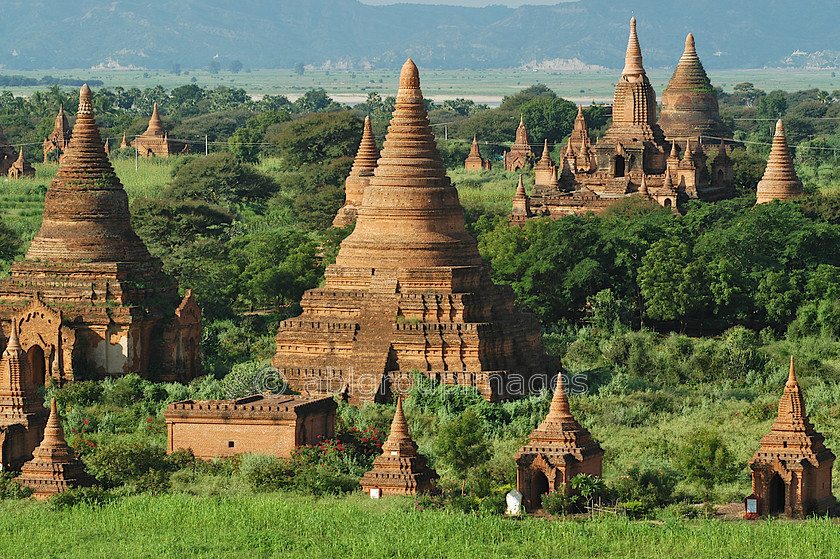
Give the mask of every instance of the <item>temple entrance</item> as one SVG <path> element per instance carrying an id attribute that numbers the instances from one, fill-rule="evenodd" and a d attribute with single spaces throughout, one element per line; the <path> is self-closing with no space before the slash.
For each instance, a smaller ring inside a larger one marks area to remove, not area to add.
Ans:
<path id="1" fill-rule="evenodd" d="M 717 173 L 717 186 L 723 186 L 724 178 L 724 171 L 719 169 Z"/>
<path id="2" fill-rule="evenodd" d="M 44 386 L 46 383 L 46 376 L 45 357 L 43 349 L 37 345 L 33 345 L 27 352 L 27 356 L 32 374 L 32 382 L 37 386 Z"/>
<path id="3" fill-rule="evenodd" d="M 625 160 L 623 156 L 617 155 L 615 158 L 615 172 L 614 177 L 624 177 L 625 173 Z"/>
<path id="4" fill-rule="evenodd" d="M 664 207 L 668 208 L 672 207 L 672 204 L 671 199 L 667 198 L 664 201 Z"/>
<path id="5" fill-rule="evenodd" d="M 534 473 L 531 482 L 532 506 L 535 510 L 542 508 L 542 504 L 541 497 L 549 492 L 549 484 L 546 475 L 540 471 Z"/>
<path id="6" fill-rule="evenodd" d="M 775 474 L 770 481 L 768 490 L 769 506 L 769 511 L 771 515 L 776 515 L 783 514 L 785 509 L 785 484 L 779 475 Z"/>

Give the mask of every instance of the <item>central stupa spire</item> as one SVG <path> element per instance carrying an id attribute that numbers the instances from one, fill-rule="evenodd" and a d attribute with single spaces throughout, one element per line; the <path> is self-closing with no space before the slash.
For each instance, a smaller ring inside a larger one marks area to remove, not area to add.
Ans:
<path id="1" fill-rule="evenodd" d="M 365 190 L 354 231 L 342 244 L 336 263 L 341 266 L 360 268 L 408 268 L 442 266 L 474 266 L 482 264 L 475 242 L 466 232 L 463 213 L 456 190 L 447 176 L 439 154 L 426 111 L 416 65 L 409 58 L 402 68 L 395 108 L 374 174 Z"/>

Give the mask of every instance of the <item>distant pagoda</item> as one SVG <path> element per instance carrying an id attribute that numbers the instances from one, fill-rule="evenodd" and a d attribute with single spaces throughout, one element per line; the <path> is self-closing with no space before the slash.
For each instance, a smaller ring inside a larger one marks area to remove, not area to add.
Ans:
<path id="1" fill-rule="evenodd" d="M 472 386 L 488 399 L 499 400 L 538 390 L 559 367 L 557 357 L 547 356 L 540 340 L 540 327 L 534 316 L 516 311 L 512 289 L 494 285 L 473 239 L 466 231 L 457 192 L 446 175 L 427 116 L 416 66 L 409 59 L 402 69 L 394 113 L 375 172 L 365 192 L 353 233 L 343 241 L 335 263 L 327 267 L 325 287 L 307 291 L 301 300 L 302 315 L 282 322 L 276 337 L 277 351 L 272 362 L 295 390 L 316 393 L 343 392 L 353 402 L 383 399 L 409 391 L 416 371 L 442 383 Z"/>
<path id="2" fill-rule="evenodd" d="M 465 170 L 470 171 L 476 171 L 491 170 L 492 166 L 491 161 L 481 157 L 479 146 L 476 135 L 474 136 L 468 156 L 465 161 Z"/>
<path id="3" fill-rule="evenodd" d="M 668 139 L 679 139 L 708 137 L 716 139 L 733 137 L 720 119 L 717 95 L 700 61 L 695 48 L 695 40 L 690 32 L 686 38 L 684 53 L 680 59 L 669 83 L 662 95 L 661 113 L 658 122 Z"/>
<path id="4" fill-rule="evenodd" d="M 366 116 L 364 123 L 363 134 L 351 171 L 345 182 L 345 203 L 339 210 L 333 221 L 333 227 L 344 227 L 355 222 L 359 206 L 361 206 L 365 187 L 368 185 L 376 167 L 379 156 L 379 152 L 373 135 L 370 116 Z"/>
<path id="5" fill-rule="evenodd" d="M 25 159 L 25 158 L 22 146 L 17 159 L 8 170 L 8 176 L 12 179 L 18 179 L 26 177 L 31 178 L 35 176 L 35 171 L 31 164 Z"/>
<path id="6" fill-rule="evenodd" d="M 50 135 L 44 140 L 43 145 L 44 163 L 47 163 L 49 154 L 53 151 L 57 150 L 59 157 L 64 153 L 69 143 L 71 135 L 71 129 L 67 118 L 63 110 L 63 106 L 60 105 L 59 111 L 55 121 L 54 128 Z"/>
<path id="7" fill-rule="evenodd" d="M 528 168 L 532 166 L 536 156 L 529 143 L 527 130 L 524 123 L 524 115 L 521 115 L 519 124 L 515 134 L 515 140 L 509 151 L 503 154 L 503 163 L 505 171 L 515 171 Z"/>
<path id="8" fill-rule="evenodd" d="M 25 259 L 12 263 L 9 279 L 0 281 L 0 320 L 6 333 L 12 320 L 17 320 L 21 345 L 27 353 L 35 380 L 42 386 L 49 376 L 61 383 L 75 378 L 77 372 L 100 378 L 133 372 L 166 380 L 189 380 L 200 372 L 201 313 L 189 290 L 181 300 L 176 282 L 162 272 L 161 260 L 152 257 L 131 226 L 128 198 L 107 157 L 93 111 L 91 89 L 85 84 L 80 91 L 79 108 L 71 139 L 59 165 L 59 169 L 46 194 L 41 228 L 29 246 Z"/>
<path id="9" fill-rule="evenodd" d="M 371 489 L 377 488 L 381 490 L 383 496 L 398 495 L 412 495 L 433 490 L 432 482 L 439 477 L 435 470 L 427 466 L 427 458 L 417 452 L 417 446 L 410 436 L 402 405 L 402 398 L 398 398 L 396 411 L 392 421 L 390 434 L 382 447 L 382 454 L 374 460 L 373 468 L 364 474 L 359 483 L 365 492 L 369 493 Z"/>
<path id="10" fill-rule="evenodd" d="M 788 200 L 803 195 L 803 186 L 796 173 L 786 138 L 782 121 L 780 118 L 777 122 L 768 160 L 763 176 L 757 186 L 757 197 L 756 204 L 766 203 L 775 200 Z"/>

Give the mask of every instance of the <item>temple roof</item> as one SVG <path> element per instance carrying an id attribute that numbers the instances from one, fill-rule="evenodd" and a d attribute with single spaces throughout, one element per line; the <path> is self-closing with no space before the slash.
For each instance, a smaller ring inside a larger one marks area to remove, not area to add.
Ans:
<path id="1" fill-rule="evenodd" d="M 763 177 L 757 186 L 757 204 L 767 202 L 776 199 L 784 200 L 798 196 L 803 193 L 803 186 L 796 173 L 786 138 L 782 121 L 780 118 L 777 122 L 770 153 Z"/>
<path id="2" fill-rule="evenodd" d="M 373 175 L 379 156 L 379 152 L 372 131 L 371 120 L 369 116 L 366 116 L 364 121 L 363 134 L 350 174 L 352 176 L 369 176 Z"/>
<path id="3" fill-rule="evenodd" d="M 392 421 L 390 433 L 387 439 L 383 444 L 382 448 L 384 453 L 394 455 L 395 452 L 399 456 L 414 456 L 417 452 L 417 446 L 411 438 L 408 432 L 408 425 L 404 413 L 402 403 L 402 397 L 398 397 L 395 414 Z"/>
<path id="4" fill-rule="evenodd" d="M 693 35 L 689 33 L 686 38 L 684 51 L 667 86 L 666 91 L 673 90 L 684 90 L 694 93 L 702 93 L 713 94 L 714 90 L 697 54 Z"/>
<path id="5" fill-rule="evenodd" d="M 91 89 L 85 83 L 80 92 L 79 109 L 71 138 L 57 172 L 46 194 L 43 218 L 40 230 L 33 240 L 26 254 L 26 259 L 65 262 L 144 262 L 151 259 L 147 249 L 131 227 L 127 196 L 106 154 L 94 114 Z"/>
<path id="6" fill-rule="evenodd" d="M 794 370 L 794 360 L 791 355 L 789 375 L 778 407 L 778 413 L 770 431 L 761 440 L 761 446 L 750 462 L 771 460 L 776 457 L 786 460 L 808 460 L 816 467 L 821 463 L 834 459 L 834 455 L 824 445 L 824 437 L 816 430 L 807 417 L 803 394 Z"/>

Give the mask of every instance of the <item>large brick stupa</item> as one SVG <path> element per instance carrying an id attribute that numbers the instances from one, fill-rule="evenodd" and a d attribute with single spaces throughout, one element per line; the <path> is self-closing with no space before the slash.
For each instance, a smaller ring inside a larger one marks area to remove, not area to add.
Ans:
<path id="1" fill-rule="evenodd" d="M 306 291 L 301 302 L 302 314 L 280 324 L 273 364 L 284 375 L 293 389 L 313 393 L 344 392 L 352 402 L 367 401 L 409 391 L 416 371 L 444 383 L 476 387 L 486 398 L 496 400 L 515 396 L 541 387 L 559 368 L 558 358 L 546 355 L 540 339 L 540 327 L 534 316 L 516 311 L 512 289 L 492 284 L 489 266 L 481 260 L 475 241 L 466 231 L 457 192 L 446 175 L 427 116 L 416 67 L 410 59 L 402 68 L 396 106 L 378 163 L 364 194 L 353 233 L 343 241 L 335 264 L 326 268 L 326 286 Z"/>
<path id="2" fill-rule="evenodd" d="M 127 195 L 107 157 L 93 112 L 91 89 L 86 85 L 81 88 L 78 114 L 70 141 L 46 196 L 42 223 L 23 260 L 12 263 L 10 277 L 0 282 L 0 319 L 5 339 L 9 336 L 11 321 L 16 322 L 21 346 L 26 351 L 35 380 L 42 385 L 50 376 L 60 383 L 77 378 L 100 378 L 134 372 L 165 380 L 187 380 L 200 372 L 199 346 L 201 333 L 201 313 L 189 291 L 181 300 L 176 282 L 162 272 L 161 260 L 152 257 L 131 226 Z"/>

